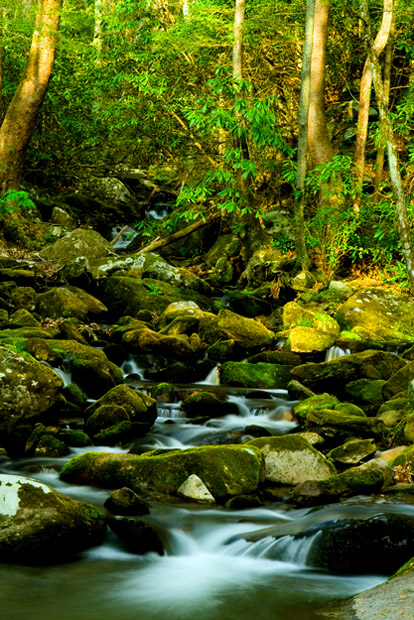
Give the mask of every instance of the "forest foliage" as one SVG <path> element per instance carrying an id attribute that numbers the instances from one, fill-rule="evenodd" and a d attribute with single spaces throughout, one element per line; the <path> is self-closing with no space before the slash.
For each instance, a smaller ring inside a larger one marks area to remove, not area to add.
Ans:
<path id="1" fill-rule="evenodd" d="M 174 187 L 178 195 L 175 217 L 189 221 L 218 209 L 228 214 L 238 212 L 232 228 L 243 232 L 244 218 L 249 212 L 261 218 L 278 209 L 291 213 L 294 200 L 301 72 L 306 0 L 247 0 L 244 26 L 242 79 L 235 81 L 232 71 L 234 1 L 222 0 L 65 0 L 62 10 L 58 51 L 50 85 L 26 155 L 24 179 L 39 186 L 69 190 L 86 178 L 106 175 L 120 165 L 149 170 L 153 176 Z M 394 208 L 395 199 L 386 167 L 378 192 L 374 192 L 376 158 L 381 145 L 381 129 L 374 91 L 371 100 L 363 187 L 358 211 L 353 206 L 359 190 L 355 177 L 354 155 L 360 81 L 367 54 L 359 0 L 331 0 L 325 83 L 325 113 L 334 155 L 330 161 L 309 171 L 306 178 L 306 242 L 313 261 L 331 277 L 345 265 L 384 271 L 388 281 L 402 282 L 406 278 Z M 414 10 L 409 0 L 398 0 L 393 43 L 389 109 L 396 138 L 409 215 L 412 222 L 414 175 Z M 33 0 L 0 0 L 2 111 L 3 115 L 21 79 L 30 45 L 37 2 Z M 285 254 L 294 252 L 294 239 L 281 230 L 273 239 L 273 246 Z M 383 13 L 383 1 L 369 0 L 373 30 L 378 29 Z M 241 191 L 239 177 L 243 179 L 248 191 Z"/>

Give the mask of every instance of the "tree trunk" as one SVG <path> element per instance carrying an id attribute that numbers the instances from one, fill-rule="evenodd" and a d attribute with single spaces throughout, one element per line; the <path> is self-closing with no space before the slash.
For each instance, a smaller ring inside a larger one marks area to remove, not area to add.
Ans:
<path id="1" fill-rule="evenodd" d="M 329 16 L 330 0 L 316 0 L 315 5 L 313 39 L 311 70 L 311 78 L 309 112 L 308 125 L 308 144 L 311 167 L 313 168 L 326 163 L 332 159 L 333 153 L 332 146 L 327 127 L 325 112 L 325 75 L 326 47 L 328 32 L 328 20 Z"/>
<path id="2" fill-rule="evenodd" d="M 397 147 L 386 99 L 377 50 L 371 36 L 370 18 L 368 4 L 368 0 L 361 0 L 361 15 L 367 26 L 367 46 L 372 75 L 384 138 L 387 146 L 387 151 L 391 181 L 396 202 L 397 220 L 402 248 L 407 268 L 411 292 L 414 293 L 414 254 L 406 206 L 407 200 L 404 190 L 400 170 Z"/>
<path id="3" fill-rule="evenodd" d="M 295 231 L 295 242 L 297 257 L 297 266 L 302 270 L 307 269 L 310 263 L 306 248 L 305 237 L 304 212 L 305 200 L 305 180 L 307 169 L 308 118 L 309 114 L 311 82 L 311 68 L 313 41 L 315 5 L 315 0 L 307 0 L 305 36 L 302 61 L 300 101 L 299 108 L 299 126 L 297 160 L 296 191 L 296 196 L 294 208 L 296 230 Z"/>
<path id="4" fill-rule="evenodd" d="M 356 140 L 355 153 L 355 159 L 357 182 L 358 188 L 362 191 L 365 163 L 365 151 L 367 135 L 369 115 L 371 86 L 372 84 L 372 73 L 369 57 L 365 63 L 361 80 Z M 381 26 L 374 43 L 375 52 L 379 56 L 387 43 L 391 28 L 393 11 L 393 0 L 384 0 L 383 11 L 383 16 Z M 358 211 L 360 203 L 360 192 L 358 192 L 354 206 Z"/>
<path id="5" fill-rule="evenodd" d="M 0 131 L 0 195 L 10 189 L 19 189 L 26 150 L 35 127 L 37 118 L 45 97 L 51 76 L 55 59 L 61 8 L 63 0 L 38 0 L 35 27 L 28 59 L 23 77 L 7 110 Z"/>
<path id="6" fill-rule="evenodd" d="M 394 41 L 395 23 L 395 12 L 393 12 L 393 18 L 390 33 L 385 52 L 384 73 L 384 93 L 386 100 L 387 108 L 389 105 L 389 97 L 391 81 L 392 65 Z M 380 185 L 382 181 L 384 165 L 386 144 L 381 134 L 380 139 L 380 143 L 378 147 L 377 154 L 375 171 L 374 194 L 375 201 L 378 203 L 380 199 L 379 192 Z"/>

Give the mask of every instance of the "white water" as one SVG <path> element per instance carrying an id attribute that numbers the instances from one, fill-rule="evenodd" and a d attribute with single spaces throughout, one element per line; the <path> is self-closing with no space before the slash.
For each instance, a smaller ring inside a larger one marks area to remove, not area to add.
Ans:
<path id="1" fill-rule="evenodd" d="M 350 349 L 347 348 L 343 349 L 341 347 L 335 346 L 331 346 L 326 352 L 325 360 L 326 362 L 331 361 L 340 357 L 351 354 L 350 353 Z"/>
<path id="2" fill-rule="evenodd" d="M 0 564 L 0 600 L 3 620 L 143 620 L 269 620 L 317 620 L 317 610 L 326 600 L 346 597 L 384 581 L 384 577 L 368 576 L 337 577 L 314 571 L 306 563 L 309 550 L 319 536 L 318 523 L 326 519 L 326 514 L 316 515 L 305 509 L 294 509 L 286 504 L 275 504 L 261 508 L 233 511 L 218 506 L 208 507 L 189 504 L 169 505 L 154 504 L 146 520 L 154 526 L 164 542 L 166 554 L 162 557 L 152 553 L 140 556 L 130 554 L 111 532 L 102 546 L 85 552 L 75 562 L 51 567 L 23 568 Z M 163 447 L 184 448 L 210 433 L 243 430 L 248 423 L 264 426 L 276 434 L 287 432 L 295 425 L 288 418 L 293 403 L 287 401 L 285 392 L 278 390 L 256 391 L 254 399 L 246 400 L 242 390 L 232 390 L 227 399 L 237 404 L 240 414 L 210 420 L 207 425 L 188 424 L 178 405 L 161 405 L 157 422 L 152 432 L 143 439 L 148 448 Z M 4 458 L 0 462 L 0 471 L 29 475 L 78 500 L 102 506 L 110 491 L 87 486 L 77 487 L 60 481 L 57 473 L 67 459 L 25 459 L 14 461 Z M 313 527 L 313 535 L 298 537 L 285 535 L 278 539 L 268 536 L 256 542 L 248 542 L 242 536 L 272 526 L 288 526 L 303 523 L 303 528 Z M 94 447 L 93 451 L 125 452 L 127 449 Z M 346 507 L 331 508 L 330 519 Z M 89 449 L 75 448 L 71 453 L 78 454 Z"/>

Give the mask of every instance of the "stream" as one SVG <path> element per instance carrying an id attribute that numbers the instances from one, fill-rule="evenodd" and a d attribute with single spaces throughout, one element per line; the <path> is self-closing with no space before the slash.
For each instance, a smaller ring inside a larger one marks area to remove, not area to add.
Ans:
<path id="1" fill-rule="evenodd" d="M 184 620 L 196 617 L 203 620 L 238 620 L 242 618 L 260 620 L 317 620 L 319 611 L 331 600 L 345 598 L 385 581 L 385 575 L 365 575 L 337 576 L 316 570 L 307 565 L 307 553 L 319 534 L 302 538 L 286 535 L 276 541 L 269 537 L 256 542 L 246 542 L 240 535 L 278 524 L 295 524 L 296 531 L 314 524 L 357 515 L 368 516 L 385 510 L 414 515 L 414 507 L 367 498 L 354 499 L 348 503 L 331 505 L 320 509 L 298 508 L 282 502 L 269 503 L 262 507 L 231 511 L 223 507 L 192 504 L 184 501 L 173 504 L 152 503 L 150 514 L 144 517 L 159 533 L 165 546 L 165 556 L 152 553 L 140 556 L 129 553 L 109 529 L 104 545 L 79 554 L 74 561 L 58 565 L 36 567 L 0 564 L 1 620 Z M 190 424 L 177 403 L 159 406 L 157 422 L 152 430 L 142 441 L 142 450 L 164 447 L 180 448 L 207 443 L 219 432 L 242 431 L 249 424 L 264 426 L 273 434 L 284 434 L 296 427 L 288 414 L 293 404 L 282 390 L 250 390 L 217 386 L 214 370 L 198 388 L 225 391 L 228 399 L 237 404 L 240 415 L 230 415 L 201 424 Z M 71 456 L 63 458 L 28 458 L 16 460 L 0 457 L 0 473 L 26 475 L 46 483 L 72 498 L 101 507 L 111 491 L 88 487 L 70 485 L 59 480 L 59 470 L 70 457 L 88 449 L 72 448 Z M 131 360 L 125 370 L 129 385 L 143 390 L 147 385 Z M 92 451 L 127 452 L 127 449 L 98 447 Z"/>

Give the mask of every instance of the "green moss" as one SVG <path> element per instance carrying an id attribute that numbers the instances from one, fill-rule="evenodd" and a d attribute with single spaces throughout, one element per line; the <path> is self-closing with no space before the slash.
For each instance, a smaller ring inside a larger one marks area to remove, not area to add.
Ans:
<path id="1" fill-rule="evenodd" d="M 229 495 L 237 495 L 255 491 L 258 485 L 264 478 L 264 461 L 260 450 L 252 446 L 230 446 L 210 446 L 157 453 L 146 453 L 141 456 L 98 453 L 81 455 L 70 460 L 62 469 L 61 476 L 63 480 L 107 487 L 128 486 L 133 489 L 143 486 L 150 486 L 163 493 L 174 494 L 191 473 L 198 475 L 216 498 L 223 498 Z"/>
<path id="2" fill-rule="evenodd" d="M 251 364 L 243 362 L 226 362 L 221 366 L 220 373 L 220 381 L 222 385 L 250 387 L 253 388 L 286 389 L 289 382 L 291 366 L 275 364 L 269 364 L 262 362 Z"/>
<path id="3" fill-rule="evenodd" d="M 306 419 L 309 412 L 321 409 L 335 409 L 341 402 L 334 396 L 326 393 L 308 397 L 293 407 L 293 412 L 296 418 L 303 424 L 306 422 Z"/>

